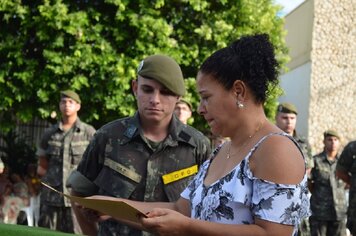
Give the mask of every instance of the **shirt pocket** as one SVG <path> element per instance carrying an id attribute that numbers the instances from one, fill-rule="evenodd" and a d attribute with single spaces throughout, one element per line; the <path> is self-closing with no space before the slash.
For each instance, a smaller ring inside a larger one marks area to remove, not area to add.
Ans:
<path id="1" fill-rule="evenodd" d="M 48 149 L 46 151 L 47 156 L 50 158 L 59 158 L 59 157 L 61 154 L 61 149 L 62 145 L 61 142 L 55 141 L 50 141 L 49 144 Z"/>
<path id="2" fill-rule="evenodd" d="M 87 140 L 78 142 L 73 142 L 71 143 L 71 147 L 72 163 L 70 164 L 77 165 L 78 165 L 86 149 L 89 144 L 89 141 L 85 141 Z"/>
<path id="3" fill-rule="evenodd" d="M 132 194 L 141 180 L 141 176 L 121 164 L 111 160 L 112 159 L 107 159 L 104 164 L 104 165 L 97 178 L 95 179 L 94 183 L 98 186 L 103 190 L 105 194 L 108 194 L 116 197 L 125 198 L 129 198 Z"/>
<path id="4" fill-rule="evenodd" d="M 323 184 L 329 184 L 330 178 L 330 171 L 329 169 L 324 167 L 320 167 L 318 170 L 318 175 L 316 179 L 317 179 L 317 181 Z"/>

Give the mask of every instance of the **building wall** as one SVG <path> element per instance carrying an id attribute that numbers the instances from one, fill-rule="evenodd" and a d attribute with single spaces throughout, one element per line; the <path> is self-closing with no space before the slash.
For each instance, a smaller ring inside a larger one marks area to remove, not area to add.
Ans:
<path id="1" fill-rule="evenodd" d="M 311 68 L 311 64 L 312 63 L 308 62 L 296 68 L 281 76 L 281 81 L 280 85 L 286 93 L 279 98 L 279 102 L 289 102 L 293 103 L 297 107 L 298 113 L 296 128 L 298 134 L 300 134 L 305 137 L 308 135 L 308 124 L 309 110 L 310 90 L 309 81 L 310 83 Z"/>
<path id="2" fill-rule="evenodd" d="M 280 77 L 280 84 L 284 92 L 284 94 L 279 98 L 279 102 L 289 102 L 294 104 L 298 110 L 298 115 L 296 129 L 298 133 L 305 137 L 308 137 L 308 128 L 310 92 L 311 60 L 310 58 L 312 45 L 313 21 L 313 0 L 307 0 L 300 5 L 285 17 L 285 25 L 284 27 L 287 33 L 285 40 L 289 51 L 290 60 L 287 64 L 288 71 Z"/>
<path id="3" fill-rule="evenodd" d="M 285 25 L 284 27 L 287 32 L 286 39 L 285 37 L 287 47 L 289 48 L 289 55 L 291 59 L 287 64 L 287 67 L 292 70 L 310 61 L 310 57 L 312 46 L 312 39 L 314 15 L 314 0 L 307 0 L 300 5 L 286 16 L 285 21 Z"/>
<path id="4" fill-rule="evenodd" d="M 322 140 L 324 131 L 328 129 L 335 129 L 342 135 L 342 147 L 349 141 L 356 139 L 356 28 L 355 24 L 356 12 L 356 0 L 307 0 L 285 17 L 285 29 L 287 30 L 286 43 L 289 48 L 290 61 L 287 65 L 289 71 L 281 76 L 281 85 L 285 93 L 278 101 L 282 102 L 287 101 L 294 103 L 300 112 L 298 116 L 297 131 L 308 138 L 314 154 L 321 151 L 323 147 Z"/>
<path id="5" fill-rule="evenodd" d="M 347 142 L 356 138 L 356 27 L 355 21 L 356 13 L 355 0 L 314 0 L 314 21 L 312 41 L 311 62 L 310 101 L 309 109 L 308 130 L 309 141 L 314 148 L 319 151 L 323 148 L 322 139 L 322 133 L 327 129 L 334 129 L 341 133 L 343 146 Z"/>

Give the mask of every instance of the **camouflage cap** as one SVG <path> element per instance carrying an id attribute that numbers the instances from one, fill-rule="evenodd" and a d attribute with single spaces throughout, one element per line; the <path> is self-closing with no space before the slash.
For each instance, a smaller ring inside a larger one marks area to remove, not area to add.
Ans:
<path id="1" fill-rule="evenodd" d="M 192 109 L 192 105 L 186 98 L 182 98 L 176 103 L 178 104 L 179 103 L 183 103 L 187 104 L 191 111 L 194 109 Z"/>
<path id="2" fill-rule="evenodd" d="M 338 138 L 339 139 L 340 139 L 340 135 L 334 130 L 328 130 L 324 132 L 324 138 L 328 136 L 333 136 Z"/>
<path id="3" fill-rule="evenodd" d="M 277 112 L 288 113 L 293 113 L 297 115 L 298 114 L 295 105 L 294 105 L 290 103 L 282 103 L 280 104 L 279 104 L 277 108 Z"/>
<path id="4" fill-rule="evenodd" d="M 153 55 L 148 57 L 141 61 L 137 71 L 139 75 L 145 78 L 149 79 L 153 79 L 159 82 L 172 92 L 182 97 L 185 93 L 185 88 L 183 76 L 182 72 L 180 67 L 175 60 L 167 56 L 163 55 Z"/>
<path id="5" fill-rule="evenodd" d="M 66 91 L 61 91 L 60 93 L 62 98 L 62 96 L 68 97 L 74 100 L 80 104 L 81 102 L 79 95 L 75 92 L 71 90 L 64 90 Z"/>

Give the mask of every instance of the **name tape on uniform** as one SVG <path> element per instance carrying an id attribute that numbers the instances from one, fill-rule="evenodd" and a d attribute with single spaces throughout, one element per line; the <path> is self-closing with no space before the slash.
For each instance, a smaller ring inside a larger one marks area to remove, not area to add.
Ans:
<path id="1" fill-rule="evenodd" d="M 104 162 L 104 165 L 107 166 L 117 172 L 138 183 L 141 181 L 141 176 L 132 170 L 119 163 L 116 162 L 110 159 L 106 158 Z"/>
<path id="2" fill-rule="evenodd" d="M 187 177 L 196 174 L 198 171 L 198 165 L 196 165 L 183 169 L 169 173 L 162 176 L 163 182 L 164 184 L 168 184 Z"/>

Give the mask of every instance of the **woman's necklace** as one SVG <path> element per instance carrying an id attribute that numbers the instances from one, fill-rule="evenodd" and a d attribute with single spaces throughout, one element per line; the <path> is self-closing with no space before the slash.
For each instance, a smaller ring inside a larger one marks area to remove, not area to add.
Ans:
<path id="1" fill-rule="evenodd" d="M 260 122 L 259 126 L 255 129 L 254 133 L 248 136 L 248 137 L 245 141 L 240 147 L 239 149 L 241 150 L 244 146 L 248 144 L 249 142 L 255 135 L 263 126 L 265 122 L 265 120 L 261 122 Z M 237 153 L 230 154 L 231 148 L 231 142 L 230 140 L 230 145 L 229 145 L 227 154 L 226 159 L 228 159 L 232 156 L 236 154 Z"/>

